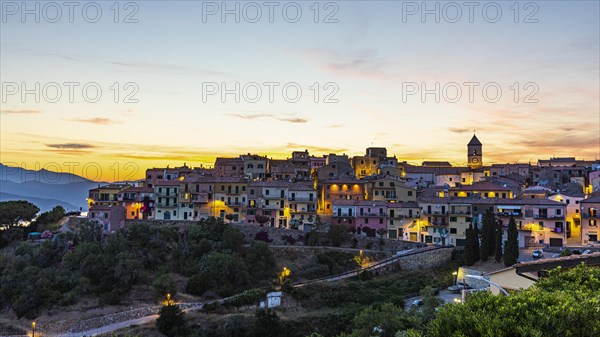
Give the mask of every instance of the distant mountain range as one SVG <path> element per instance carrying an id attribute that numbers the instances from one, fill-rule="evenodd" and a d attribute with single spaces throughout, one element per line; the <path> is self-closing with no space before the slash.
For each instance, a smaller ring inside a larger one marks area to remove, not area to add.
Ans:
<path id="1" fill-rule="evenodd" d="M 74 174 L 54 172 L 46 170 L 29 170 L 16 167 L 10 167 L 0 163 L 0 201 L 11 200 L 26 200 L 35 204 L 43 211 L 49 210 L 57 205 L 61 205 L 68 211 L 74 210 L 87 209 L 86 199 L 88 194 L 88 190 L 104 183 L 105 182 L 95 182 Z"/>

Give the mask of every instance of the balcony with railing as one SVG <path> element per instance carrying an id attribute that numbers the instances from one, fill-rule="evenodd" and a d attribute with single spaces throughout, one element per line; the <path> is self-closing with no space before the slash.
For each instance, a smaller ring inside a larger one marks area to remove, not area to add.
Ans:
<path id="1" fill-rule="evenodd" d="M 449 223 L 445 221 L 441 220 L 433 220 L 428 224 L 431 226 L 448 226 Z"/>
<path id="2" fill-rule="evenodd" d="M 366 212 L 362 213 L 359 213 L 358 217 L 387 217 L 387 214 L 383 212 L 378 213 L 372 212 Z"/>
<path id="3" fill-rule="evenodd" d="M 582 217 L 587 219 L 588 218 L 600 218 L 600 213 L 596 212 L 589 213 L 583 212 L 585 213 L 581 213 L 581 215 Z"/>
<path id="4" fill-rule="evenodd" d="M 164 201 L 160 202 L 156 202 L 155 205 L 156 207 L 165 208 L 175 208 L 177 207 L 177 203 L 167 203 Z"/>
<path id="5" fill-rule="evenodd" d="M 346 211 L 347 212 L 342 211 L 340 212 L 335 212 L 331 215 L 334 217 L 355 217 L 356 215 L 357 214 L 353 213 Z"/>
<path id="6" fill-rule="evenodd" d="M 237 201 L 227 201 L 224 203 L 228 206 L 245 206 L 246 203 L 245 202 Z"/>
<path id="7" fill-rule="evenodd" d="M 178 194 L 174 192 L 169 190 L 167 192 L 166 190 L 160 191 L 156 190 L 155 192 L 156 196 L 167 197 L 176 197 L 177 195 Z"/>
<path id="8" fill-rule="evenodd" d="M 192 193 L 191 196 L 191 202 L 196 203 L 206 203 L 210 201 L 208 195 L 208 193 Z"/>
<path id="9" fill-rule="evenodd" d="M 548 220 L 557 219 L 564 219 L 564 215 L 560 215 L 552 214 L 540 213 L 542 214 L 534 214 L 533 217 L 535 219 L 550 219 Z"/>
<path id="10" fill-rule="evenodd" d="M 316 198 L 300 197 L 290 197 L 288 200 L 291 202 L 307 202 L 312 203 L 317 201 Z"/>
<path id="11" fill-rule="evenodd" d="M 267 199 L 271 200 L 276 199 L 284 199 L 286 198 L 285 194 L 284 196 L 279 195 L 281 194 L 273 195 L 267 195 L 263 194 L 263 199 Z"/>
<path id="12" fill-rule="evenodd" d="M 304 208 L 291 209 L 290 212 L 293 213 L 316 213 L 316 208 L 306 208 L 302 207 Z"/>
<path id="13" fill-rule="evenodd" d="M 423 214 L 426 215 L 446 215 L 449 214 L 445 211 L 437 210 L 428 211 L 426 208 L 424 211 L 423 209 Z"/>
<path id="14" fill-rule="evenodd" d="M 180 192 L 178 195 L 179 202 L 190 202 L 191 200 L 191 193 L 187 192 Z"/>

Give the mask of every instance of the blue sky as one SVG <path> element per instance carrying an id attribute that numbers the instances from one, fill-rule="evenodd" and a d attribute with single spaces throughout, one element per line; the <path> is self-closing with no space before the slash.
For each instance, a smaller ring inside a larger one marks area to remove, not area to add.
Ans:
<path id="1" fill-rule="evenodd" d="M 128 10 L 120 8 L 120 19 L 136 7 L 138 23 L 114 23 L 111 2 L 98 2 L 104 13 L 97 23 L 87 23 L 76 8 L 74 24 L 69 22 L 64 11 L 59 23 L 35 22 L 30 15 L 24 22 L 15 14 L 2 21 L 0 63 L 3 82 L 32 83 L 95 82 L 104 90 L 99 103 L 87 103 L 76 93 L 73 104 L 62 98 L 59 103 L 34 102 L 32 96 L 10 95 L 2 105 L 2 162 L 16 162 L 76 160 L 101 160 L 102 165 L 136 159 L 142 166 L 212 163 L 216 154 L 258 152 L 281 158 L 294 149 L 308 149 L 316 155 L 332 152 L 362 153 L 368 145 L 385 146 L 400 159 L 417 162 L 426 159 L 449 160 L 458 164 L 466 161 L 465 148 L 474 128 L 484 145 L 485 163 L 527 161 L 554 155 L 574 155 L 589 159 L 600 157 L 600 100 L 599 1 L 549 1 L 519 2 L 519 23 L 514 23 L 514 2 L 498 2 L 503 15 L 493 24 L 484 19 L 494 17 L 494 5 L 488 2 L 478 2 L 471 24 L 463 2 L 457 2 L 464 14 L 457 23 L 446 22 L 443 15 L 437 24 L 432 16 L 408 15 L 403 23 L 403 11 L 420 2 L 380 1 L 341 1 L 325 9 L 326 2 L 319 2 L 321 22 L 335 7 L 337 23 L 313 23 L 313 1 L 297 2 L 303 11 L 298 23 L 287 23 L 278 9 L 289 3 L 279 1 L 273 24 L 267 19 L 265 2 L 258 2 L 264 15 L 257 23 L 235 22 L 230 14 L 223 23 L 218 15 L 209 16 L 204 24 L 202 12 L 209 2 L 193 1 L 136 1 Z M 229 95 L 223 103 L 217 94 L 202 102 L 203 83 L 209 82 L 244 85 L 253 82 L 299 83 L 303 96 L 298 103 L 287 103 L 276 92 L 273 104 L 264 98 L 257 103 L 235 102 Z M 412 82 L 432 87 L 452 83 L 460 84 L 464 94 L 457 103 L 414 95 L 403 101 L 403 87 Z M 489 104 L 476 89 L 473 104 L 467 100 L 465 82 L 498 83 L 503 92 L 500 101 Z M 133 82 L 139 88 L 138 103 L 123 103 L 123 89 L 118 103 L 114 102 L 109 86 Z M 337 103 L 323 103 L 324 83 L 335 83 Z M 320 103 L 314 103 L 310 87 L 316 82 L 320 83 Z M 537 103 L 523 103 L 527 94 L 536 90 Z M 515 104 L 511 85 L 520 83 L 520 96 Z M 536 9 L 537 24 L 522 22 Z M 481 14 L 483 6 L 489 7 L 488 18 Z M 441 10 L 449 2 L 438 2 Z M 530 81 L 535 87 L 523 88 Z M 432 9 L 436 2 L 427 2 Z"/>

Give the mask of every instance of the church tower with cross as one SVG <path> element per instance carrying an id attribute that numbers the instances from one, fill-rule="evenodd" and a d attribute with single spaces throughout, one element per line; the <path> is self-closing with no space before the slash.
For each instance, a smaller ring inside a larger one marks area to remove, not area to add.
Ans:
<path id="1" fill-rule="evenodd" d="M 474 132 L 473 137 L 467 145 L 468 149 L 468 166 L 472 169 L 477 169 L 482 168 L 482 143 L 479 141 Z"/>

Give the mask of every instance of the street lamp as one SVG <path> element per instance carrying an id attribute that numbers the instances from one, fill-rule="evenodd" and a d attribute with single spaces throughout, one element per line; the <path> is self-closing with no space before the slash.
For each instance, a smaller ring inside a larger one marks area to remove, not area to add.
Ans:
<path id="1" fill-rule="evenodd" d="M 35 337 L 35 330 L 36 324 L 35 322 L 36 321 L 32 322 L 32 337 Z"/>
<path id="2" fill-rule="evenodd" d="M 459 272 L 455 271 L 451 274 L 454 276 L 454 285 L 458 284 L 457 283 L 457 279 L 458 273 Z"/>
<path id="3" fill-rule="evenodd" d="M 165 306 L 169 306 L 174 304 L 173 299 L 172 301 L 171 294 L 169 293 L 167 293 L 166 297 Z"/>

